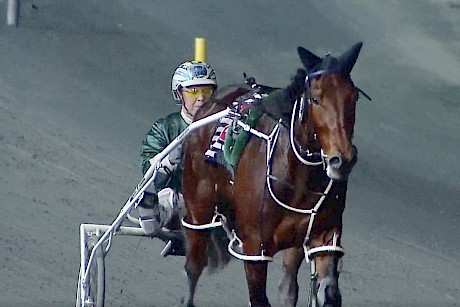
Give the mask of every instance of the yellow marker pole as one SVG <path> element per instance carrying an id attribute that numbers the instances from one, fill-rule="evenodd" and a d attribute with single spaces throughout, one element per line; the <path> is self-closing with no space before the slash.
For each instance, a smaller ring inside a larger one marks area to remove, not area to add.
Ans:
<path id="1" fill-rule="evenodd" d="M 207 50 L 206 39 L 204 38 L 197 38 L 199 37 L 195 38 L 195 61 L 197 61 L 206 62 Z"/>
<path id="2" fill-rule="evenodd" d="M 7 7 L 7 25 L 12 26 L 18 26 L 19 12 L 19 0 L 8 0 Z"/>

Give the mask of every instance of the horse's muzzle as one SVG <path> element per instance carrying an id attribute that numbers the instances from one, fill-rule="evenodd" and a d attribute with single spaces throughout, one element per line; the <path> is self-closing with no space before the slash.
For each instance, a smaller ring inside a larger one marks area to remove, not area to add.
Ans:
<path id="1" fill-rule="evenodd" d="M 326 162 L 327 168 L 326 167 L 327 176 L 333 180 L 342 181 L 346 181 L 353 167 L 356 163 L 358 154 L 357 148 L 353 145 L 352 150 L 352 154 L 350 160 L 345 160 L 343 156 L 339 154 L 331 155 L 326 158 Z"/>
<path id="2" fill-rule="evenodd" d="M 339 155 L 336 155 L 329 157 L 327 160 L 328 165 L 332 168 L 337 170 L 340 169 L 341 165 L 342 165 L 342 161 L 343 161 L 341 156 Z"/>

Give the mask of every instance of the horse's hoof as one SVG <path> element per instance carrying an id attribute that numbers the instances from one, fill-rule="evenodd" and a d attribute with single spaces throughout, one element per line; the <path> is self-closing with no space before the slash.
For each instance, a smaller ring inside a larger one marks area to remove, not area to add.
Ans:
<path id="1" fill-rule="evenodd" d="M 186 305 L 185 306 L 188 307 L 195 307 L 194 303 L 189 301 L 188 301 Z M 182 297 L 181 300 L 181 304 L 183 307 L 185 302 L 185 297 Z"/>

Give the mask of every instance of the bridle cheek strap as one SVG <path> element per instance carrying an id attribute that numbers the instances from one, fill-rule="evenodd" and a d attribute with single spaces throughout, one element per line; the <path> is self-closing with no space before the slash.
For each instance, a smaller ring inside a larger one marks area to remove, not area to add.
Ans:
<path id="1" fill-rule="evenodd" d="M 294 104 L 293 109 L 291 116 L 291 120 L 289 134 L 289 138 L 292 150 L 299 161 L 304 164 L 310 166 L 315 166 L 324 165 L 324 159 L 325 157 L 322 150 L 318 153 L 311 152 L 307 149 L 303 155 L 299 151 L 298 147 L 295 143 L 294 133 L 295 127 L 295 121 L 297 116 L 301 120 L 305 111 L 305 100 L 306 92 L 300 99 L 300 101 L 296 100 Z M 301 105 L 298 107 L 297 105 Z M 298 114 L 298 116 L 295 115 Z"/>

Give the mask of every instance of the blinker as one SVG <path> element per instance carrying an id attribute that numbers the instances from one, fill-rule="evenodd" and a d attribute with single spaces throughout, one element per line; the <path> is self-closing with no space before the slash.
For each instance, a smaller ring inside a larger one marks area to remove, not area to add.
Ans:
<path id="1" fill-rule="evenodd" d="M 319 105 L 319 100 L 317 98 L 313 97 L 310 99 L 309 100 L 309 101 L 316 105 Z"/>
<path id="2" fill-rule="evenodd" d="M 309 95 L 307 102 L 308 100 L 308 104 L 310 104 L 312 103 L 316 105 L 319 105 L 319 100 L 316 98 L 311 96 L 310 93 L 310 87 L 311 85 L 310 80 L 308 74 L 305 79 L 305 86 L 307 93 L 308 91 L 308 97 Z M 317 77 L 320 76 L 319 74 L 315 76 Z"/>

